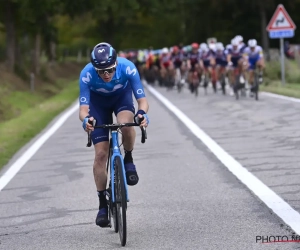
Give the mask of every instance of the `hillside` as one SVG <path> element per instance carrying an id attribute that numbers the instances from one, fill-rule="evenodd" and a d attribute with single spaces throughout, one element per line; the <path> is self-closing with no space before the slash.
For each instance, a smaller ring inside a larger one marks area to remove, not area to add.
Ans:
<path id="1" fill-rule="evenodd" d="M 7 72 L 4 65 L 0 63 L 0 76 L 1 74 L 0 83 L 0 123 L 7 120 L 18 117 L 23 112 L 27 109 L 36 105 L 40 102 L 56 94 L 62 90 L 66 84 L 67 84 L 72 80 L 76 80 L 84 64 L 80 64 L 75 62 L 68 62 L 64 63 L 59 63 L 52 66 L 43 67 L 40 72 L 39 76 L 35 77 L 34 91 L 32 92 L 30 88 L 30 76 L 29 72 L 25 73 L 13 74 Z"/>

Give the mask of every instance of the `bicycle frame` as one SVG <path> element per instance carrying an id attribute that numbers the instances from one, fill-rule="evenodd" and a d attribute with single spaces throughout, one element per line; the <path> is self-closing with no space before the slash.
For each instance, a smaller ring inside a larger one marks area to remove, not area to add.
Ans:
<path id="1" fill-rule="evenodd" d="M 105 124 L 97 126 L 95 126 L 96 124 L 96 120 L 88 122 L 94 126 L 94 128 L 109 128 L 110 134 L 111 135 L 109 149 L 109 155 L 107 163 L 107 172 L 110 165 L 110 177 L 111 191 L 115 190 L 114 187 L 114 182 L 112 179 L 115 175 L 114 162 L 116 157 L 120 157 L 121 159 L 122 169 L 125 185 L 126 199 L 128 203 L 129 201 L 128 188 L 126 180 L 125 169 L 123 160 L 121 152 L 119 147 L 118 140 L 118 129 L 124 127 L 140 126 L 136 123 L 112 124 Z M 145 127 L 140 127 L 142 132 L 141 143 L 145 143 L 147 136 Z M 87 147 L 91 147 L 92 143 L 91 136 L 91 132 L 88 132 L 88 140 Z M 112 196 L 111 198 L 113 203 L 116 201 L 114 192 L 112 192 Z M 144 117 L 139 119 L 139 123 L 143 121 Z"/>
<path id="2" fill-rule="evenodd" d="M 126 183 L 125 187 L 126 193 L 126 198 L 128 203 L 129 201 L 128 188 L 126 180 L 125 169 L 123 160 L 118 143 L 118 131 L 116 130 L 111 130 L 111 143 L 110 148 L 113 150 L 110 152 L 113 154 L 109 156 L 110 160 L 110 174 L 111 190 L 115 190 L 114 187 L 114 183 L 115 185 L 113 178 L 115 176 L 115 172 L 114 163 L 116 157 L 120 157 L 121 158 L 122 170 L 125 183 Z M 115 195 L 113 191 L 112 194 L 112 202 L 115 203 Z"/>

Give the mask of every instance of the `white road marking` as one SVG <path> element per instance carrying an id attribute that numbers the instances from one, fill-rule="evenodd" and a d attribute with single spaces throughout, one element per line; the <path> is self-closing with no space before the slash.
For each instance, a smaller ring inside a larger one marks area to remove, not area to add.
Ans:
<path id="1" fill-rule="evenodd" d="M 76 103 L 67 110 L 48 130 L 44 132 L 44 134 L 27 149 L 10 167 L 0 178 L 0 191 L 2 190 L 22 168 L 28 161 L 39 149 L 63 124 L 67 119 L 69 117 L 77 110 L 79 106 L 78 103 Z"/>
<path id="2" fill-rule="evenodd" d="M 146 88 L 159 100 L 182 121 L 185 126 L 191 130 L 193 134 L 203 142 L 211 151 L 224 165 L 230 171 L 243 183 L 271 209 L 275 213 L 288 225 L 298 234 L 300 234 L 300 214 L 296 211 L 287 203 L 273 191 L 256 177 L 245 168 L 222 148 L 211 138 L 202 130 L 189 118 L 166 98 L 153 88 L 145 83 Z"/>

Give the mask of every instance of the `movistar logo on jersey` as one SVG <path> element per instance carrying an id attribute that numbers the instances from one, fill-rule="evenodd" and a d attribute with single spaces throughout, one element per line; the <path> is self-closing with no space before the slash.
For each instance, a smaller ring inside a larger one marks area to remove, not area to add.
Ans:
<path id="1" fill-rule="evenodd" d="M 82 81 L 87 84 L 89 81 L 90 83 L 90 79 L 92 79 L 92 77 L 90 73 L 88 71 L 86 77 L 82 77 Z"/>
<path id="2" fill-rule="evenodd" d="M 126 74 L 130 74 L 129 75 L 133 74 L 133 77 L 136 73 L 136 68 L 135 68 L 131 70 L 129 65 L 126 69 Z"/>
<path id="3" fill-rule="evenodd" d="M 81 97 L 80 100 L 81 103 L 87 103 L 87 101 L 86 97 Z"/>

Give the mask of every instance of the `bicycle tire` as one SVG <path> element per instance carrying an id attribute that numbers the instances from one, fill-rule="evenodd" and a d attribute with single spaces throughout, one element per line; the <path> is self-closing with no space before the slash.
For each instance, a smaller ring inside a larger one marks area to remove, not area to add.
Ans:
<path id="1" fill-rule="evenodd" d="M 207 94 L 207 86 L 208 88 L 209 81 L 206 75 L 204 77 L 204 84 L 203 82 L 204 92 L 206 96 Z"/>
<path id="2" fill-rule="evenodd" d="M 254 77 L 255 83 L 255 100 L 258 101 L 259 99 L 258 95 L 259 89 L 259 83 L 257 74 L 255 72 L 255 79 Z"/>
<path id="3" fill-rule="evenodd" d="M 195 95 L 197 98 L 198 94 L 198 87 L 196 87 L 195 90 Z"/>
<path id="4" fill-rule="evenodd" d="M 127 235 L 127 223 L 126 218 L 127 202 L 125 186 L 125 182 L 123 172 L 121 160 L 122 160 L 118 155 L 115 159 L 115 168 L 116 184 L 115 188 L 116 198 L 116 206 L 119 234 L 122 247 L 126 245 Z"/>
<path id="5" fill-rule="evenodd" d="M 239 90 L 237 85 L 236 83 L 233 87 L 234 92 L 236 100 L 240 99 L 239 98 Z"/>
<path id="6" fill-rule="evenodd" d="M 112 178 L 110 175 L 109 191 L 109 198 L 108 202 L 109 206 L 109 212 L 110 228 L 111 226 L 111 218 L 113 218 L 113 226 L 115 233 L 118 233 L 118 225 L 116 213 L 116 203 L 113 203 L 112 200 L 112 193 L 113 191 L 111 187 Z M 113 152 L 112 147 L 112 138 L 110 138 L 109 144 L 110 149 L 107 164 L 107 173 L 110 169 L 110 163 L 112 152 Z M 114 191 L 114 198 L 115 196 L 116 195 Z M 114 179 L 113 181 L 115 181 Z"/>
<path id="7" fill-rule="evenodd" d="M 221 82 L 222 91 L 223 95 L 226 95 L 226 90 L 225 85 L 226 87 L 225 77 L 226 76 L 222 75 Z"/>
<path id="8" fill-rule="evenodd" d="M 225 84 L 222 83 L 222 94 L 225 95 L 226 95 L 226 91 Z"/>
<path id="9" fill-rule="evenodd" d="M 239 79 L 239 75 L 238 74 L 235 78 L 235 83 L 233 87 L 236 99 L 237 100 L 239 100 L 239 92 L 240 88 L 239 87 L 240 83 Z"/>
<path id="10" fill-rule="evenodd" d="M 199 90 L 199 85 L 196 81 L 196 85 L 193 81 L 194 91 L 194 93 L 197 98 Z"/>
<path id="11" fill-rule="evenodd" d="M 181 83 L 180 82 L 177 86 L 177 90 L 179 94 L 180 93 L 182 89 Z"/>
<path id="12" fill-rule="evenodd" d="M 217 90 L 216 83 L 212 83 L 214 93 L 217 93 Z"/>
<path id="13" fill-rule="evenodd" d="M 111 204 L 112 207 L 110 211 L 111 213 L 111 215 L 113 219 L 113 225 L 115 233 L 118 233 L 119 230 L 118 221 L 117 213 L 116 208 L 116 202 L 115 204 Z"/>

